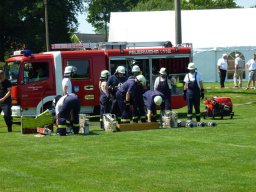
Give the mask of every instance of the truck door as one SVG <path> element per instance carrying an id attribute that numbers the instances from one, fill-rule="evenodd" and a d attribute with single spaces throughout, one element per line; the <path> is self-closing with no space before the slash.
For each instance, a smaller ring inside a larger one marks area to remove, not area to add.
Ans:
<path id="1" fill-rule="evenodd" d="M 63 70 L 67 66 L 72 66 L 76 67 L 77 71 L 71 79 L 72 82 L 73 92 L 79 96 L 81 104 L 81 113 L 93 113 L 94 107 L 99 105 L 99 88 L 98 84 L 99 80 L 100 72 L 106 68 L 105 60 L 105 56 L 103 51 L 87 51 L 86 53 L 83 51 L 76 54 L 72 53 L 73 52 L 67 53 L 63 53 Z"/>
<path id="2" fill-rule="evenodd" d="M 20 85 L 18 89 L 19 89 L 21 106 L 23 108 L 25 115 L 27 110 L 31 108 L 35 108 L 38 104 L 41 101 L 47 96 L 51 95 L 55 95 L 55 85 L 53 82 L 54 77 L 53 76 L 51 71 L 53 70 L 52 68 L 52 64 L 50 64 L 51 60 L 47 60 L 39 59 L 37 58 L 36 60 L 32 60 L 28 62 L 24 62 L 21 67 L 21 72 L 22 76 Z"/>
<path id="3" fill-rule="evenodd" d="M 83 106 L 90 106 L 94 105 L 94 90 L 95 88 L 93 82 L 93 76 L 90 75 L 91 73 L 92 68 L 90 64 L 92 62 L 88 59 L 82 59 L 78 60 L 74 59 L 69 59 L 65 61 L 67 66 L 72 66 L 76 67 L 77 71 L 71 78 L 72 82 L 73 92 L 78 95 L 81 100 L 82 107 Z"/>

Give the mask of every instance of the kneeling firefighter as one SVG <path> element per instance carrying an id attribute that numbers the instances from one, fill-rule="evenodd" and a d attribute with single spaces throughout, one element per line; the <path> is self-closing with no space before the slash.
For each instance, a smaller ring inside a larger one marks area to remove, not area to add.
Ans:
<path id="1" fill-rule="evenodd" d="M 187 100 L 187 106 L 188 108 L 187 117 L 190 122 L 192 120 L 192 116 L 193 106 L 195 109 L 196 117 L 196 121 L 199 122 L 200 122 L 200 98 L 204 99 L 204 89 L 203 85 L 202 78 L 201 74 L 198 72 L 196 72 L 196 68 L 194 63 L 189 63 L 188 67 L 189 73 L 185 75 L 184 81 L 185 85 L 184 86 L 184 100 Z"/>
<path id="2" fill-rule="evenodd" d="M 71 126 L 74 132 L 74 134 L 78 134 L 79 130 L 79 123 L 80 103 L 78 96 L 72 93 L 72 94 L 62 96 L 62 98 L 60 95 L 56 96 L 53 102 L 53 104 L 55 107 L 56 116 L 57 134 L 58 132 L 61 136 L 65 136 L 67 132 L 66 130 L 69 125 Z"/>
<path id="3" fill-rule="evenodd" d="M 156 106 L 160 106 L 161 104 L 161 110 L 164 110 L 165 106 L 163 100 L 164 96 L 161 92 L 154 90 L 147 90 L 143 95 L 144 103 L 147 109 L 147 116 L 148 122 L 156 122 Z"/>

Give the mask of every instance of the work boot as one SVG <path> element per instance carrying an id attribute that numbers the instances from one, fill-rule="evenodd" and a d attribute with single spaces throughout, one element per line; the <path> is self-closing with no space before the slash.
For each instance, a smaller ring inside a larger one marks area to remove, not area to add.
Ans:
<path id="1" fill-rule="evenodd" d="M 12 132 L 12 127 L 8 127 L 8 132 Z"/>

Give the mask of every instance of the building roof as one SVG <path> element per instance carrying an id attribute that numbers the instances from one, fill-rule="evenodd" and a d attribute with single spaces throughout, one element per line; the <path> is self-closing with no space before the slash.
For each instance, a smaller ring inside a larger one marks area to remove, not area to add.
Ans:
<path id="1" fill-rule="evenodd" d="M 193 43 L 193 47 L 199 48 L 216 47 L 245 46 L 256 46 L 256 42 L 253 19 L 256 18 L 256 8 L 238 8 L 234 9 L 188 10 L 181 11 L 182 31 L 182 43 Z M 165 41 L 170 41 L 175 43 L 175 11 L 154 11 L 152 12 L 117 12 L 111 13 L 110 23 L 109 40 L 111 42 L 142 42 Z"/>
<path id="2" fill-rule="evenodd" d="M 96 43 L 103 42 L 107 41 L 105 39 L 105 34 L 89 34 L 79 33 L 75 33 L 76 35 L 79 39 L 81 43 Z"/>

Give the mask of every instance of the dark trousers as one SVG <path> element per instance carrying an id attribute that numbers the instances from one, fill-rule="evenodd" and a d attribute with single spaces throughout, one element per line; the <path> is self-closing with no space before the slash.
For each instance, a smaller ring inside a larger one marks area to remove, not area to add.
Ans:
<path id="1" fill-rule="evenodd" d="M 121 111 L 121 122 L 119 123 L 130 123 L 131 113 L 129 106 L 126 106 L 125 101 L 125 95 L 119 91 L 117 91 L 116 96 L 116 97 L 120 111 Z"/>
<path id="2" fill-rule="evenodd" d="M 4 104 L 0 104 L 0 114 L 3 110 L 4 115 L 4 119 L 8 129 L 8 132 L 12 132 L 12 114 L 11 107 L 12 107 L 11 103 L 6 104 L 2 103 Z"/>
<path id="3" fill-rule="evenodd" d="M 138 103 L 140 104 L 134 105 L 132 113 L 132 118 L 133 122 L 138 123 L 139 119 L 142 122 L 146 122 L 146 116 L 145 112 L 144 103 L 142 102 Z"/>
<path id="4" fill-rule="evenodd" d="M 198 90 L 189 90 L 188 88 L 186 97 L 187 101 L 187 105 L 188 109 L 187 116 L 189 120 L 192 120 L 193 107 L 194 107 L 196 115 L 196 121 L 199 122 L 200 122 L 200 92 L 199 88 Z"/>
<path id="5" fill-rule="evenodd" d="M 103 118 L 103 114 L 109 113 L 110 111 L 110 104 L 108 98 L 104 96 L 100 96 L 100 123 L 101 129 L 104 129 Z"/>
<path id="6" fill-rule="evenodd" d="M 164 100 L 165 106 L 165 110 L 171 110 L 171 95 L 170 94 L 166 94 Z"/>
<path id="7" fill-rule="evenodd" d="M 224 84 L 226 76 L 227 71 L 225 70 L 220 69 L 220 74 L 219 72 L 220 80 L 220 85 L 223 89 L 224 88 Z"/>
<path id="8" fill-rule="evenodd" d="M 80 103 L 79 98 L 75 95 L 68 95 L 64 100 L 63 106 L 62 107 L 59 112 L 58 117 L 58 131 L 60 134 L 61 135 L 65 135 L 67 123 L 69 120 L 72 127 L 75 134 L 78 134 L 79 130 L 79 119 L 80 107 Z"/>
<path id="9" fill-rule="evenodd" d="M 115 114 L 117 119 L 118 123 L 120 123 L 121 117 L 121 112 L 119 107 L 118 102 L 116 98 L 116 94 L 115 96 L 111 95 L 110 94 L 111 101 L 110 112 L 111 114 Z"/>

